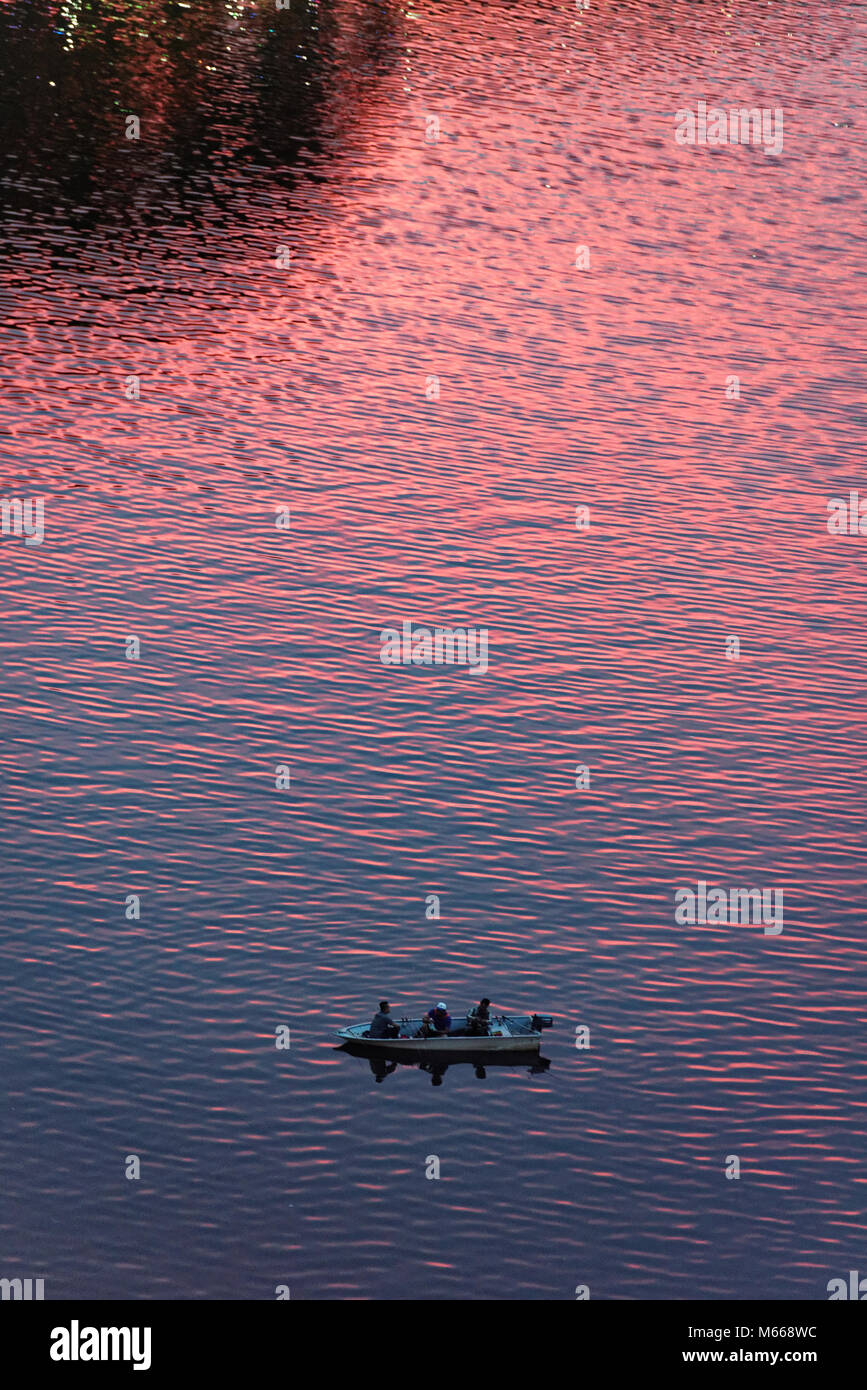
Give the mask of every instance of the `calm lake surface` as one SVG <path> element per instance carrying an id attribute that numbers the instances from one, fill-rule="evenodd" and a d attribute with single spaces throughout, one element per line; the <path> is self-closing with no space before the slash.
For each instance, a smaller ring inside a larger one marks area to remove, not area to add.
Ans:
<path id="1" fill-rule="evenodd" d="M 13 0 L 0 6 L 3 327 L 0 496 L 45 499 L 43 543 L 0 536 L 3 1074 L 0 1276 L 45 1277 L 47 1298 L 273 1299 L 279 1284 L 301 1299 L 573 1299 L 580 1284 L 596 1299 L 825 1299 L 828 1279 L 867 1269 L 864 537 L 828 534 L 828 499 L 866 488 L 864 10 L 856 4 L 508 3 L 219 3 L 82 6 Z M 500 1010 L 552 1013 L 543 1069 L 450 1066 L 442 1079 L 404 1065 L 378 1081 L 367 1061 L 335 1051 L 334 1032 L 390 999 L 398 1016 L 445 999 L 456 1015 L 485 993 Z M 488 630 L 489 669 L 383 665 L 379 632 L 404 623 Z M 674 113 L 702 102 L 784 111 L 784 147 L 678 145 Z M 698 882 L 784 891 L 784 930 L 737 922 L 675 923 L 675 892 Z"/>

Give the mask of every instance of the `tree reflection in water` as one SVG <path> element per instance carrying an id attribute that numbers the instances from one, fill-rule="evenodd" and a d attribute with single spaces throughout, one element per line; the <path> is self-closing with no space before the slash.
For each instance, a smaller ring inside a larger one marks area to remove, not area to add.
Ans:
<path id="1" fill-rule="evenodd" d="M 14 0 L 0 7 L 0 144 L 3 150 L 2 195 L 7 208 L 50 212 L 59 207 L 73 224 L 87 226 L 100 221 L 153 222 L 207 220 L 254 196 L 261 182 L 291 187 L 294 167 L 340 144 L 352 131 L 364 101 L 394 66 L 400 50 L 392 38 L 396 20 L 393 6 L 372 0 L 299 0 L 288 11 L 234 0 L 197 0 L 193 6 L 165 0 L 144 4 L 126 0 Z M 125 120 L 132 113 L 141 119 L 140 140 L 126 139 Z"/>

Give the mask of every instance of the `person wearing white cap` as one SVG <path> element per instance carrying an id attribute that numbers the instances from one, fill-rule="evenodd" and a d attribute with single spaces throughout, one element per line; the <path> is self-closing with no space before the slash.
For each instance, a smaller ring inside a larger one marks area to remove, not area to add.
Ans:
<path id="1" fill-rule="evenodd" d="M 451 1018 L 444 1002 L 440 1002 L 434 1007 L 429 1010 L 433 1025 L 437 1032 L 446 1033 L 451 1029 Z"/>

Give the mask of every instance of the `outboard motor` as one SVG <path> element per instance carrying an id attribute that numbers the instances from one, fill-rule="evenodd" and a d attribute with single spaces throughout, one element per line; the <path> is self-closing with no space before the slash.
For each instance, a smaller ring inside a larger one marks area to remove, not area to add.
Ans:
<path id="1" fill-rule="evenodd" d="M 531 1019 L 531 1027 L 536 1031 L 540 1031 L 553 1026 L 553 1020 L 552 1016 L 534 1014 Z"/>

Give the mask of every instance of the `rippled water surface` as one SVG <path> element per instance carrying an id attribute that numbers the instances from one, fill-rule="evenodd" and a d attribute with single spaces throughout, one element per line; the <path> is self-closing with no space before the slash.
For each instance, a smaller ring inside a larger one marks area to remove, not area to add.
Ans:
<path id="1" fill-rule="evenodd" d="M 580 1283 L 597 1299 L 826 1298 L 826 1282 L 865 1261 L 865 537 L 828 534 L 827 499 L 867 485 L 864 463 L 864 9 L 856 4 L 514 3 L 238 3 L 78 5 L 16 0 L 0 7 L 3 329 L 0 495 L 46 499 L 43 544 L 0 536 L 3 1050 L 1 1275 L 45 1276 L 47 1297 L 271 1299 L 280 1283 L 303 1299 L 571 1299 Z M 405 1065 L 386 1075 L 334 1049 L 335 1029 L 370 1016 L 382 994 L 412 1015 L 442 996 L 456 1012 L 486 992 L 499 1009 L 552 1013 L 545 1069 L 450 1066 L 441 1080 Z M 404 623 L 487 628 L 489 670 L 383 666 L 379 631 Z M 700 102 L 784 110 L 784 149 L 677 145 L 674 113 Z M 674 892 L 697 882 L 784 890 L 784 926 L 674 923 Z"/>

